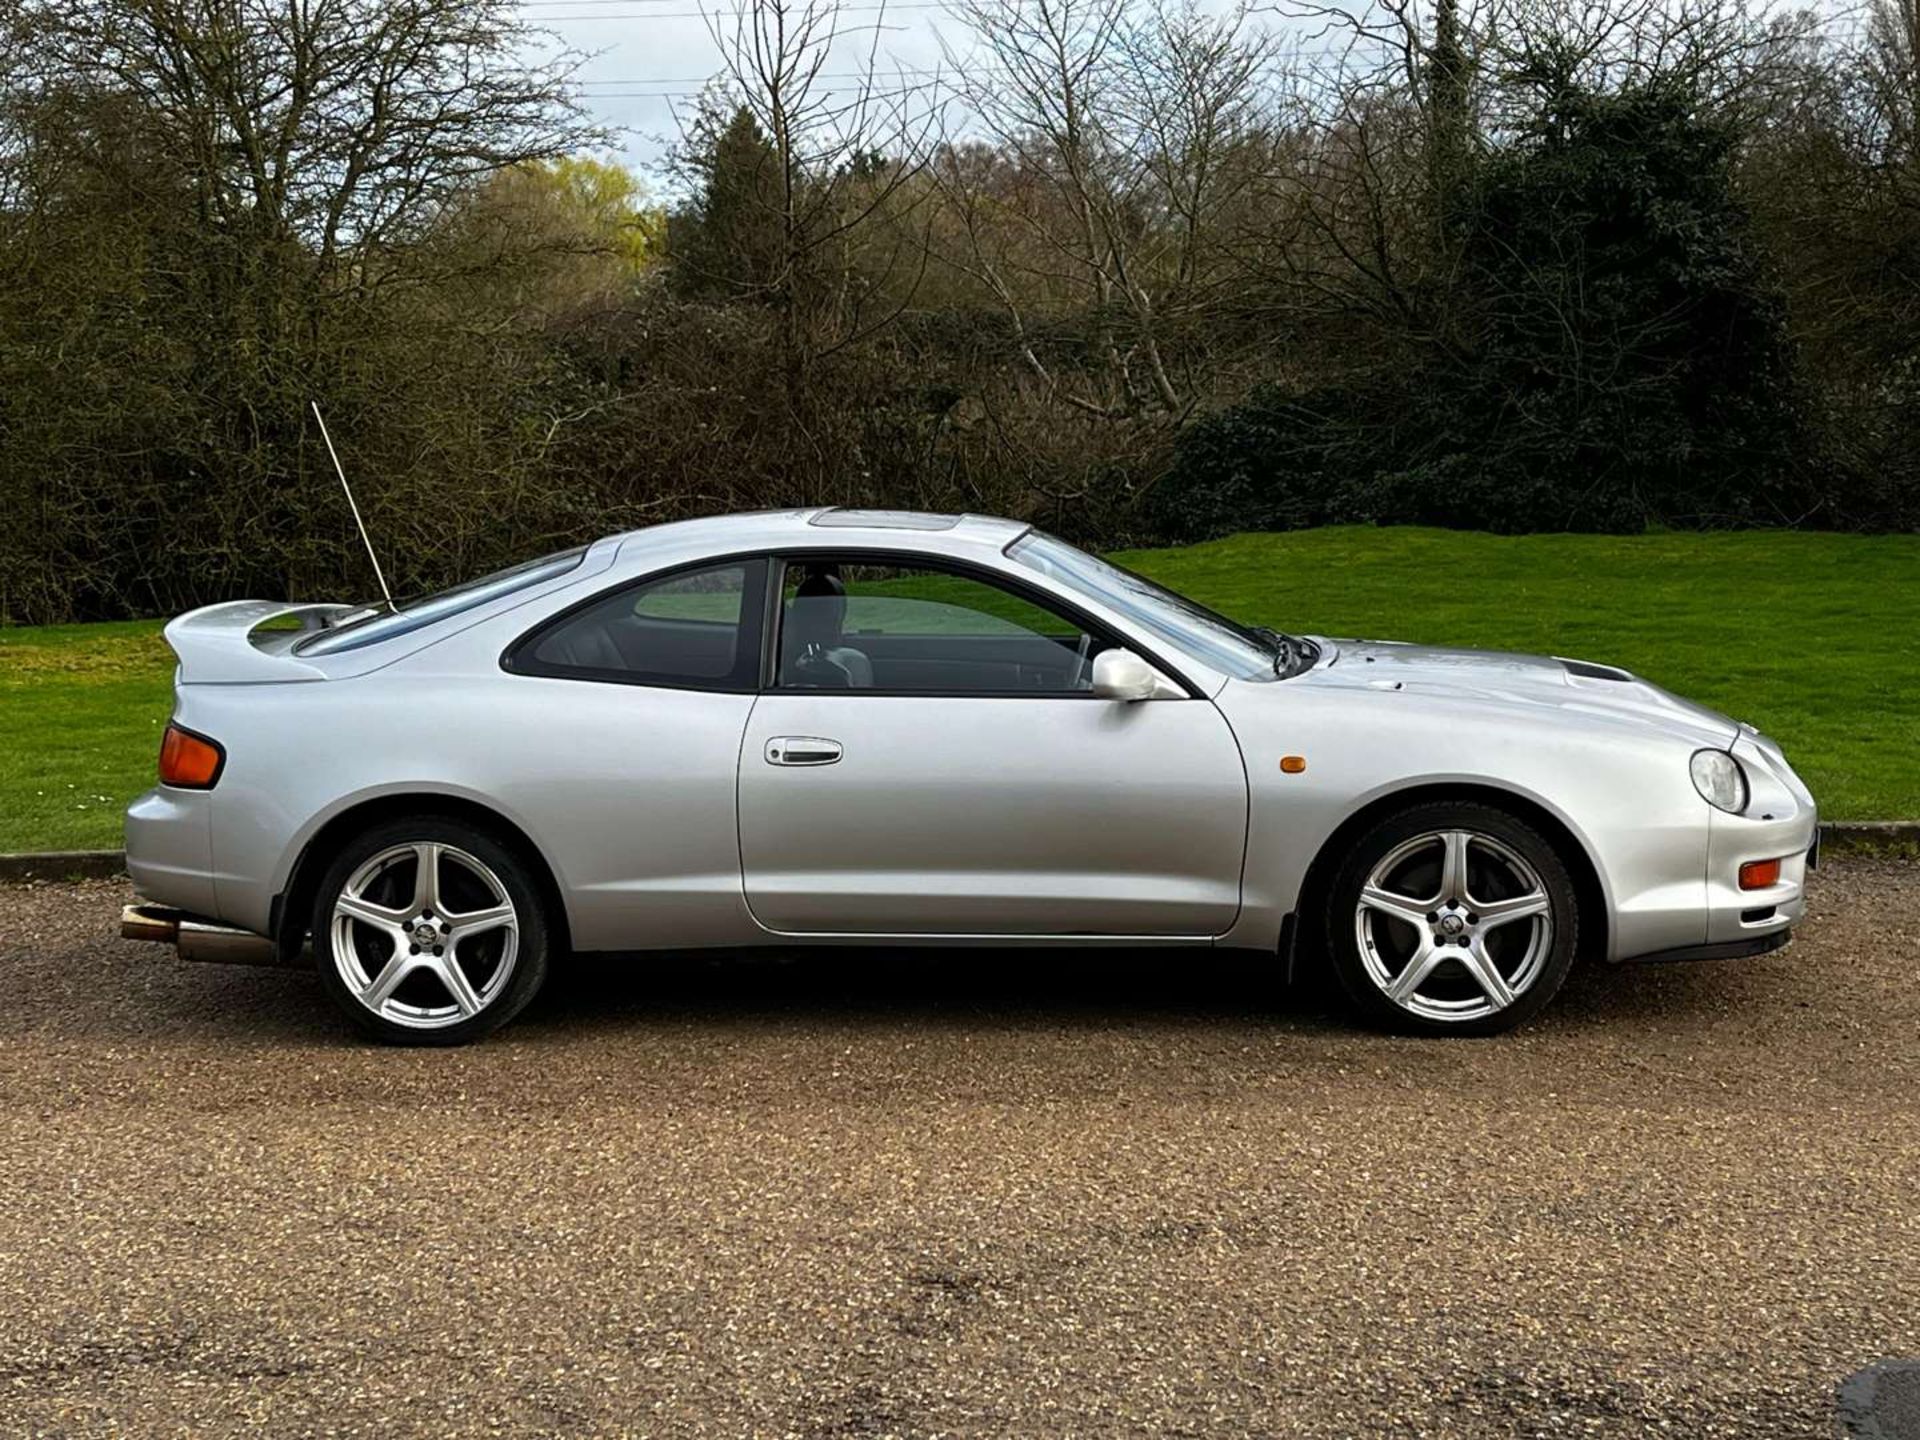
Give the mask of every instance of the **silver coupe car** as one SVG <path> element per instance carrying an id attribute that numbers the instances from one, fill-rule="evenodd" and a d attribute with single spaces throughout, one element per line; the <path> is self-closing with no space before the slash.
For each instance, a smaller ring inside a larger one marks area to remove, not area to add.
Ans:
<path id="1" fill-rule="evenodd" d="M 481 1037 L 523 1009 L 560 955 L 761 944 L 1192 945 L 1245 948 L 1273 957 L 1277 973 L 1324 966 L 1365 1016 L 1418 1033 L 1489 1034 L 1521 1023 L 1548 1003 L 1575 962 L 1748 956 L 1786 943 L 1815 853 L 1816 807 L 1777 747 L 1758 732 L 1617 669 L 1585 661 L 1290 635 L 1241 624 L 1021 523 L 981 517 L 825 509 L 699 519 L 616 535 L 395 607 L 233 602 L 192 611 L 165 629 L 180 665 L 157 785 L 127 811 L 128 869 L 146 902 L 126 909 L 123 933 L 173 943 L 184 957 L 312 964 L 346 1016 L 381 1040 L 442 1045 Z"/>

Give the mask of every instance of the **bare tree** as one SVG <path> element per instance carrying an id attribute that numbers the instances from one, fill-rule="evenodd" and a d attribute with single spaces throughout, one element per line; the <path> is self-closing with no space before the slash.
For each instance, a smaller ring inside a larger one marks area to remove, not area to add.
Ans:
<path id="1" fill-rule="evenodd" d="M 936 176 L 962 242 L 945 257 L 985 287 L 1009 317 L 1021 357 L 1049 395 L 1089 416 L 1176 421 L 1195 403 L 1195 387 L 1170 349 L 1172 333 L 1197 331 L 1224 282 L 1218 222 L 1252 186 L 1256 170 L 1243 162 L 1262 135 L 1261 90 L 1274 49 L 1270 37 L 1247 30 L 1243 12 L 1213 20 L 1190 6 L 1131 7 L 1127 0 L 959 0 L 954 11 L 973 35 L 974 51 L 954 60 L 962 119 L 992 142 L 994 164 L 957 140 L 945 145 Z M 1040 331 L 1070 315 L 1080 317 L 1088 360 L 1070 380 L 1045 355 Z"/>
<path id="2" fill-rule="evenodd" d="M 353 265 L 420 234 L 446 202 L 477 179 L 505 166 L 564 155 L 599 138 L 572 107 L 570 57 L 532 65 L 522 58 L 534 36 L 503 0 L 25 0 L 24 21 L 48 79 L 77 90 L 107 89 L 136 99 L 192 160 L 200 210 L 212 222 L 295 239 L 330 270 L 342 259 Z"/>
<path id="3" fill-rule="evenodd" d="M 1910 162 L 1920 159 L 1920 0 L 1868 0 L 1866 39 L 1861 51 L 1859 66 L 1870 109 L 1879 129 L 1881 149 L 1888 158 Z"/>
<path id="4" fill-rule="evenodd" d="M 925 247 L 908 244 L 898 222 L 918 204 L 914 182 L 922 167 L 933 114 L 924 85 L 883 82 L 878 50 L 884 14 L 867 25 L 850 23 L 839 0 L 749 0 L 738 9 L 710 11 L 707 24 L 726 66 L 716 97 L 754 125 L 766 140 L 765 171 L 742 195 L 772 242 L 772 252 L 746 282 L 779 314 L 779 343 L 789 411 L 804 421 L 809 373 L 814 365 L 886 328 L 910 302 L 925 262 Z M 851 75 L 826 68 L 849 52 L 855 57 Z"/>
<path id="5" fill-rule="evenodd" d="M 390 474 L 404 481 L 499 422 L 432 428 L 399 402 L 463 371 L 454 361 L 480 317 L 457 310 L 427 240 L 463 194 L 498 169 L 565 153 L 599 136 L 571 105 L 567 61 L 528 62 L 529 32 L 501 0 L 19 0 L 5 17 L 31 175 L 3 225 L 39 310 L 14 309 L 5 364 L 12 384 L 39 398 L 31 427 L 0 425 L 13 455 L 32 506 L 79 504 L 89 518 L 64 533 L 86 553 L 35 559 L 56 594 L 63 568 L 90 575 L 109 569 L 115 591 L 142 608 L 209 582 L 299 593 L 336 569 L 335 550 L 314 517 L 338 512 L 305 415 L 310 397 L 332 399 L 350 450 L 385 456 Z M 209 522 L 173 531 L 164 547 L 139 538 L 188 503 Z M 397 504 L 389 519 L 401 533 L 442 506 Z M 109 550 L 140 558 L 144 574 L 96 561 Z M 507 454 L 464 466 L 470 487 Z M 508 348 L 492 342 L 499 377 L 514 375 Z M 484 388 L 465 370 L 472 412 Z"/>

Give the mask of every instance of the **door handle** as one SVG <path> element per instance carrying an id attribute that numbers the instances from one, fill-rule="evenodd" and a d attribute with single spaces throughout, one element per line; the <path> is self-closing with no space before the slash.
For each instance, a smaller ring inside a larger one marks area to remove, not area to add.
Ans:
<path id="1" fill-rule="evenodd" d="M 782 736 L 767 740 L 764 753 L 768 764 L 786 766 L 817 766 L 833 764 L 841 760 L 843 748 L 840 742 L 826 738 L 802 736 Z"/>

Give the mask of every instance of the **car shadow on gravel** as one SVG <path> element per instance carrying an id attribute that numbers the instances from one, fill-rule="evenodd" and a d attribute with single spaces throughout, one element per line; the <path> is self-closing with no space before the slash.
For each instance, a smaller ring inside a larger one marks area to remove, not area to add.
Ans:
<path id="1" fill-rule="evenodd" d="M 701 1027 L 740 1036 L 792 1026 L 959 1031 L 1148 1029 L 1167 1034 L 1264 1031 L 1333 1038 L 1371 1034 L 1324 979 L 1303 975 L 1290 985 L 1267 957 L 1200 950 L 1000 950 L 813 948 L 796 950 L 569 956 L 555 966 L 543 991 L 508 1031 L 517 1041 L 564 1046 L 572 1040 Z M 55 1004 L 33 1018 L 32 1031 L 133 1040 L 216 1033 L 250 1048 L 364 1043 L 334 1011 L 312 974 L 245 967 L 189 965 L 154 954 L 160 970 L 129 969 L 125 1003 L 108 1008 Z M 1780 1007 L 1764 977 L 1736 974 L 1736 964 L 1577 969 L 1555 1002 L 1526 1032 L 1543 1036 L 1587 1031 L 1686 1030 L 1741 1007 L 1753 1012 Z"/>
<path id="2" fill-rule="evenodd" d="M 1326 975 L 1305 968 L 1289 984 L 1279 963 L 1260 954 L 1170 948 L 1061 950 L 807 947 L 793 950 L 575 956 L 556 967 L 543 994 L 516 1024 L 516 1030 L 643 1027 L 650 1023 L 832 1022 L 970 1027 L 1043 1023 L 1053 1027 L 1275 1025 L 1298 1031 L 1353 1032 L 1361 1028 Z M 1535 1029 L 1572 1030 L 1658 1019 L 1669 1026 L 1692 1011 L 1718 1015 L 1731 1003 L 1766 1004 L 1764 979 L 1731 975 L 1729 965 L 1578 967 Z"/>
<path id="3" fill-rule="evenodd" d="M 711 951 L 569 956 L 555 965 L 542 992 L 510 1028 L 516 1039 L 564 1044 L 571 1038 L 703 1025 L 735 1034 L 791 1025 L 991 1031 L 1040 1026 L 1055 1030 L 1148 1029 L 1177 1033 L 1239 1029 L 1334 1037 L 1375 1034 L 1349 1009 L 1326 974 L 1301 973 L 1289 984 L 1277 963 L 1258 954 L 1174 949 L 1001 950 L 806 947 L 792 950 Z M 1621 1038 L 1637 1030 L 1706 1029 L 1735 1012 L 1748 1025 L 1795 1004 L 1788 953 L 1762 960 L 1652 966 L 1578 966 L 1554 1002 L 1525 1032 L 1543 1037 L 1601 1030 Z M 359 1041 L 307 973 L 192 964 L 147 998 L 138 1029 L 215 1028 L 258 1046 Z"/>
<path id="4" fill-rule="evenodd" d="M 795 947 L 784 949 L 570 957 L 556 964 L 547 988 L 510 1032 L 524 1040 L 563 1044 L 569 1035 L 643 1034 L 651 1027 L 707 1024 L 722 1030 L 815 1023 L 881 1027 L 909 1024 L 947 1029 L 1155 1027 L 1184 1034 L 1225 1027 L 1307 1034 L 1365 1034 L 1310 963 L 1290 986 L 1275 958 L 1254 953 L 1173 948 L 987 949 L 940 947 Z M 128 943 L 110 934 L 118 896 L 113 886 L 9 891 L 19 947 L 0 946 L 12 1001 L 0 1014 L 0 1040 L 84 1036 L 138 1041 L 214 1035 L 256 1048 L 360 1043 L 309 973 L 181 963 L 159 947 Z M 1705 1029 L 1736 1014 L 1745 1024 L 1783 1016 L 1814 1002 L 1834 944 L 1816 938 L 1756 960 L 1655 966 L 1578 966 L 1562 993 L 1527 1033 Z"/>
<path id="5" fill-rule="evenodd" d="M 1348 1008 L 1328 977 L 1302 974 L 1289 984 L 1276 963 L 1264 956 L 1200 950 L 995 950 L 809 947 L 802 949 L 571 956 L 556 964 L 542 992 L 509 1029 L 517 1041 L 565 1046 L 571 1040 L 703 1027 L 738 1036 L 791 1026 L 958 1031 L 1147 1029 L 1169 1034 L 1263 1031 L 1332 1038 L 1374 1035 Z M 1552 1005 L 1525 1032 L 1544 1038 L 1600 1030 L 1622 1038 L 1638 1030 L 1683 1031 L 1708 1028 L 1735 1011 L 1748 1023 L 1793 1004 L 1786 975 L 1757 973 L 1778 960 L 1688 965 L 1578 968 Z M 182 966 L 169 983 L 148 993 L 136 1029 L 159 1034 L 175 1027 L 220 1031 L 253 1046 L 363 1043 L 337 1015 L 311 975 L 223 966 Z"/>
<path id="6" fill-rule="evenodd" d="M 944 947 L 808 947 L 792 949 L 572 957 L 555 968 L 542 995 L 519 1024 L 626 1026 L 659 1020 L 731 1022 L 802 1019 L 840 1023 L 991 1025 L 998 1023 L 1094 1027 L 1136 1021 L 1202 1025 L 1264 1017 L 1305 1025 L 1340 1025 L 1337 1007 L 1321 987 L 1287 986 L 1276 964 L 1264 957 L 1194 949 L 970 949 Z"/>

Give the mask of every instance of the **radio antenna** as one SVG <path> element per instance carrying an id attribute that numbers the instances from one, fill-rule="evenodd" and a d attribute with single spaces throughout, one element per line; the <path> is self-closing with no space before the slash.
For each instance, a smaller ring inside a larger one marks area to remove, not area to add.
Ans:
<path id="1" fill-rule="evenodd" d="M 389 612 L 399 614 L 346 475 L 336 452 L 317 401 L 309 401 L 327 449 L 349 504 L 352 514 L 381 589 Z"/>

